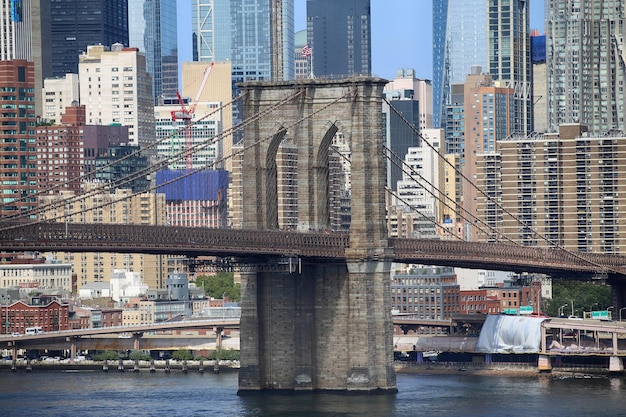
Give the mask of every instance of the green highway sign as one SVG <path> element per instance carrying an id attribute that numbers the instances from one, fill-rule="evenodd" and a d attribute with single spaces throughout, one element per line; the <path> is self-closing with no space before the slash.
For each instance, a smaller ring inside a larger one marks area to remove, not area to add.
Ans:
<path id="1" fill-rule="evenodd" d="M 504 309 L 504 314 L 511 315 L 516 315 L 517 313 L 517 309 Z"/>
<path id="2" fill-rule="evenodd" d="M 602 311 L 592 311 L 591 314 L 591 318 L 594 319 L 604 319 L 608 320 L 609 318 L 609 312 L 606 310 Z"/>
<path id="3" fill-rule="evenodd" d="M 533 307 L 531 306 L 520 306 L 520 314 L 531 314 L 533 311 Z"/>

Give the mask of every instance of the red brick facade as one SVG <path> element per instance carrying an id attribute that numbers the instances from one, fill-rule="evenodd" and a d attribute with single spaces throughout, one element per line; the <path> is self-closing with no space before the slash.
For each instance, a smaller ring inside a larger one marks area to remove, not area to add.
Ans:
<path id="1" fill-rule="evenodd" d="M 6 306 L 6 305 L 0 306 L 0 319 L 2 323 L 2 334 L 20 333 L 24 334 L 27 327 L 41 326 L 44 332 L 67 330 L 69 329 L 69 306 L 66 304 L 61 304 L 56 300 L 44 306 L 36 306 L 25 304 L 22 300 Z"/>

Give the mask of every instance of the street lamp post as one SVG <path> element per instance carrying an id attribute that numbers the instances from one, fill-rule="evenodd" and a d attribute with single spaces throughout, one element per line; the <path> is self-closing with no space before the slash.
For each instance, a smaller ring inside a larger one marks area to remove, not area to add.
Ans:
<path id="1" fill-rule="evenodd" d="M 569 305 L 566 304 L 562 305 L 562 306 L 558 308 L 558 313 L 559 317 L 563 316 L 564 314 L 564 308 L 568 306 Z"/>
<path id="2" fill-rule="evenodd" d="M 607 312 L 609 312 L 616 307 L 613 305 L 610 306 L 606 308 Z M 612 319 L 612 315 L 610 318 Z"/>
<path id="3" fill-rule="evenodd" d="M 622 308 L 620 308 L 619 313 L 619 321 L 622 321 L 622 311 L 625 310 L 626 310 L 626 307 Z"/>

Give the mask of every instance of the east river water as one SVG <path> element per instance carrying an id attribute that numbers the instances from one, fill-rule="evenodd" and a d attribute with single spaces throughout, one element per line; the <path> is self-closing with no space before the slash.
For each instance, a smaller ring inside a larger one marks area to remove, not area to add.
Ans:
<path id="1" fill-rule="evenodd" d="M 467 373 L 431 375 L 398 373 L 397 378 L 398 393 L 393 395 L 269 394 L 237 395 L 237 371 L 226 371 L 219 374 L 175 371 L 170 372 L 124 372 L 37 370 L 28 373 L 23 370 L 13 373 L 5 369 L 0 372 L 0 416 L 81 416 L 161 416 L 165 417 L 186 416 L 239 416 L 244 417 L 277 416 L 314 416 L 329 417 L 358 416 L 505 416 L 513 417 L 556 416 L 626 416 L 626 378 L 592 377 L 520 376 L 481 376 Z"/>

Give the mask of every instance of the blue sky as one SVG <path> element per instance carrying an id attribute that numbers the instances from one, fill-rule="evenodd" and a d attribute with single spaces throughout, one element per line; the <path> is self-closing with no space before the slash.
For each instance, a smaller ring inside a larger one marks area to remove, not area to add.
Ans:
<path id="1" fill-rule="evenodd" d="M 432 0 L 371 0 L 372 30 L 372 70 L 375 75 L 392 80 L 398 68 L 414 68 L 418 78 L 432 79 Z M 178 26 L 179 62 L 192 61 L 191 46 L 191 1 L 178 1 Z M 531 14 L 531 28 L 536 29 L 543 34 L 543 0 L 530 0 Z M 306 29 L 306 0 L 295 0 L 295 31 Z"/>

